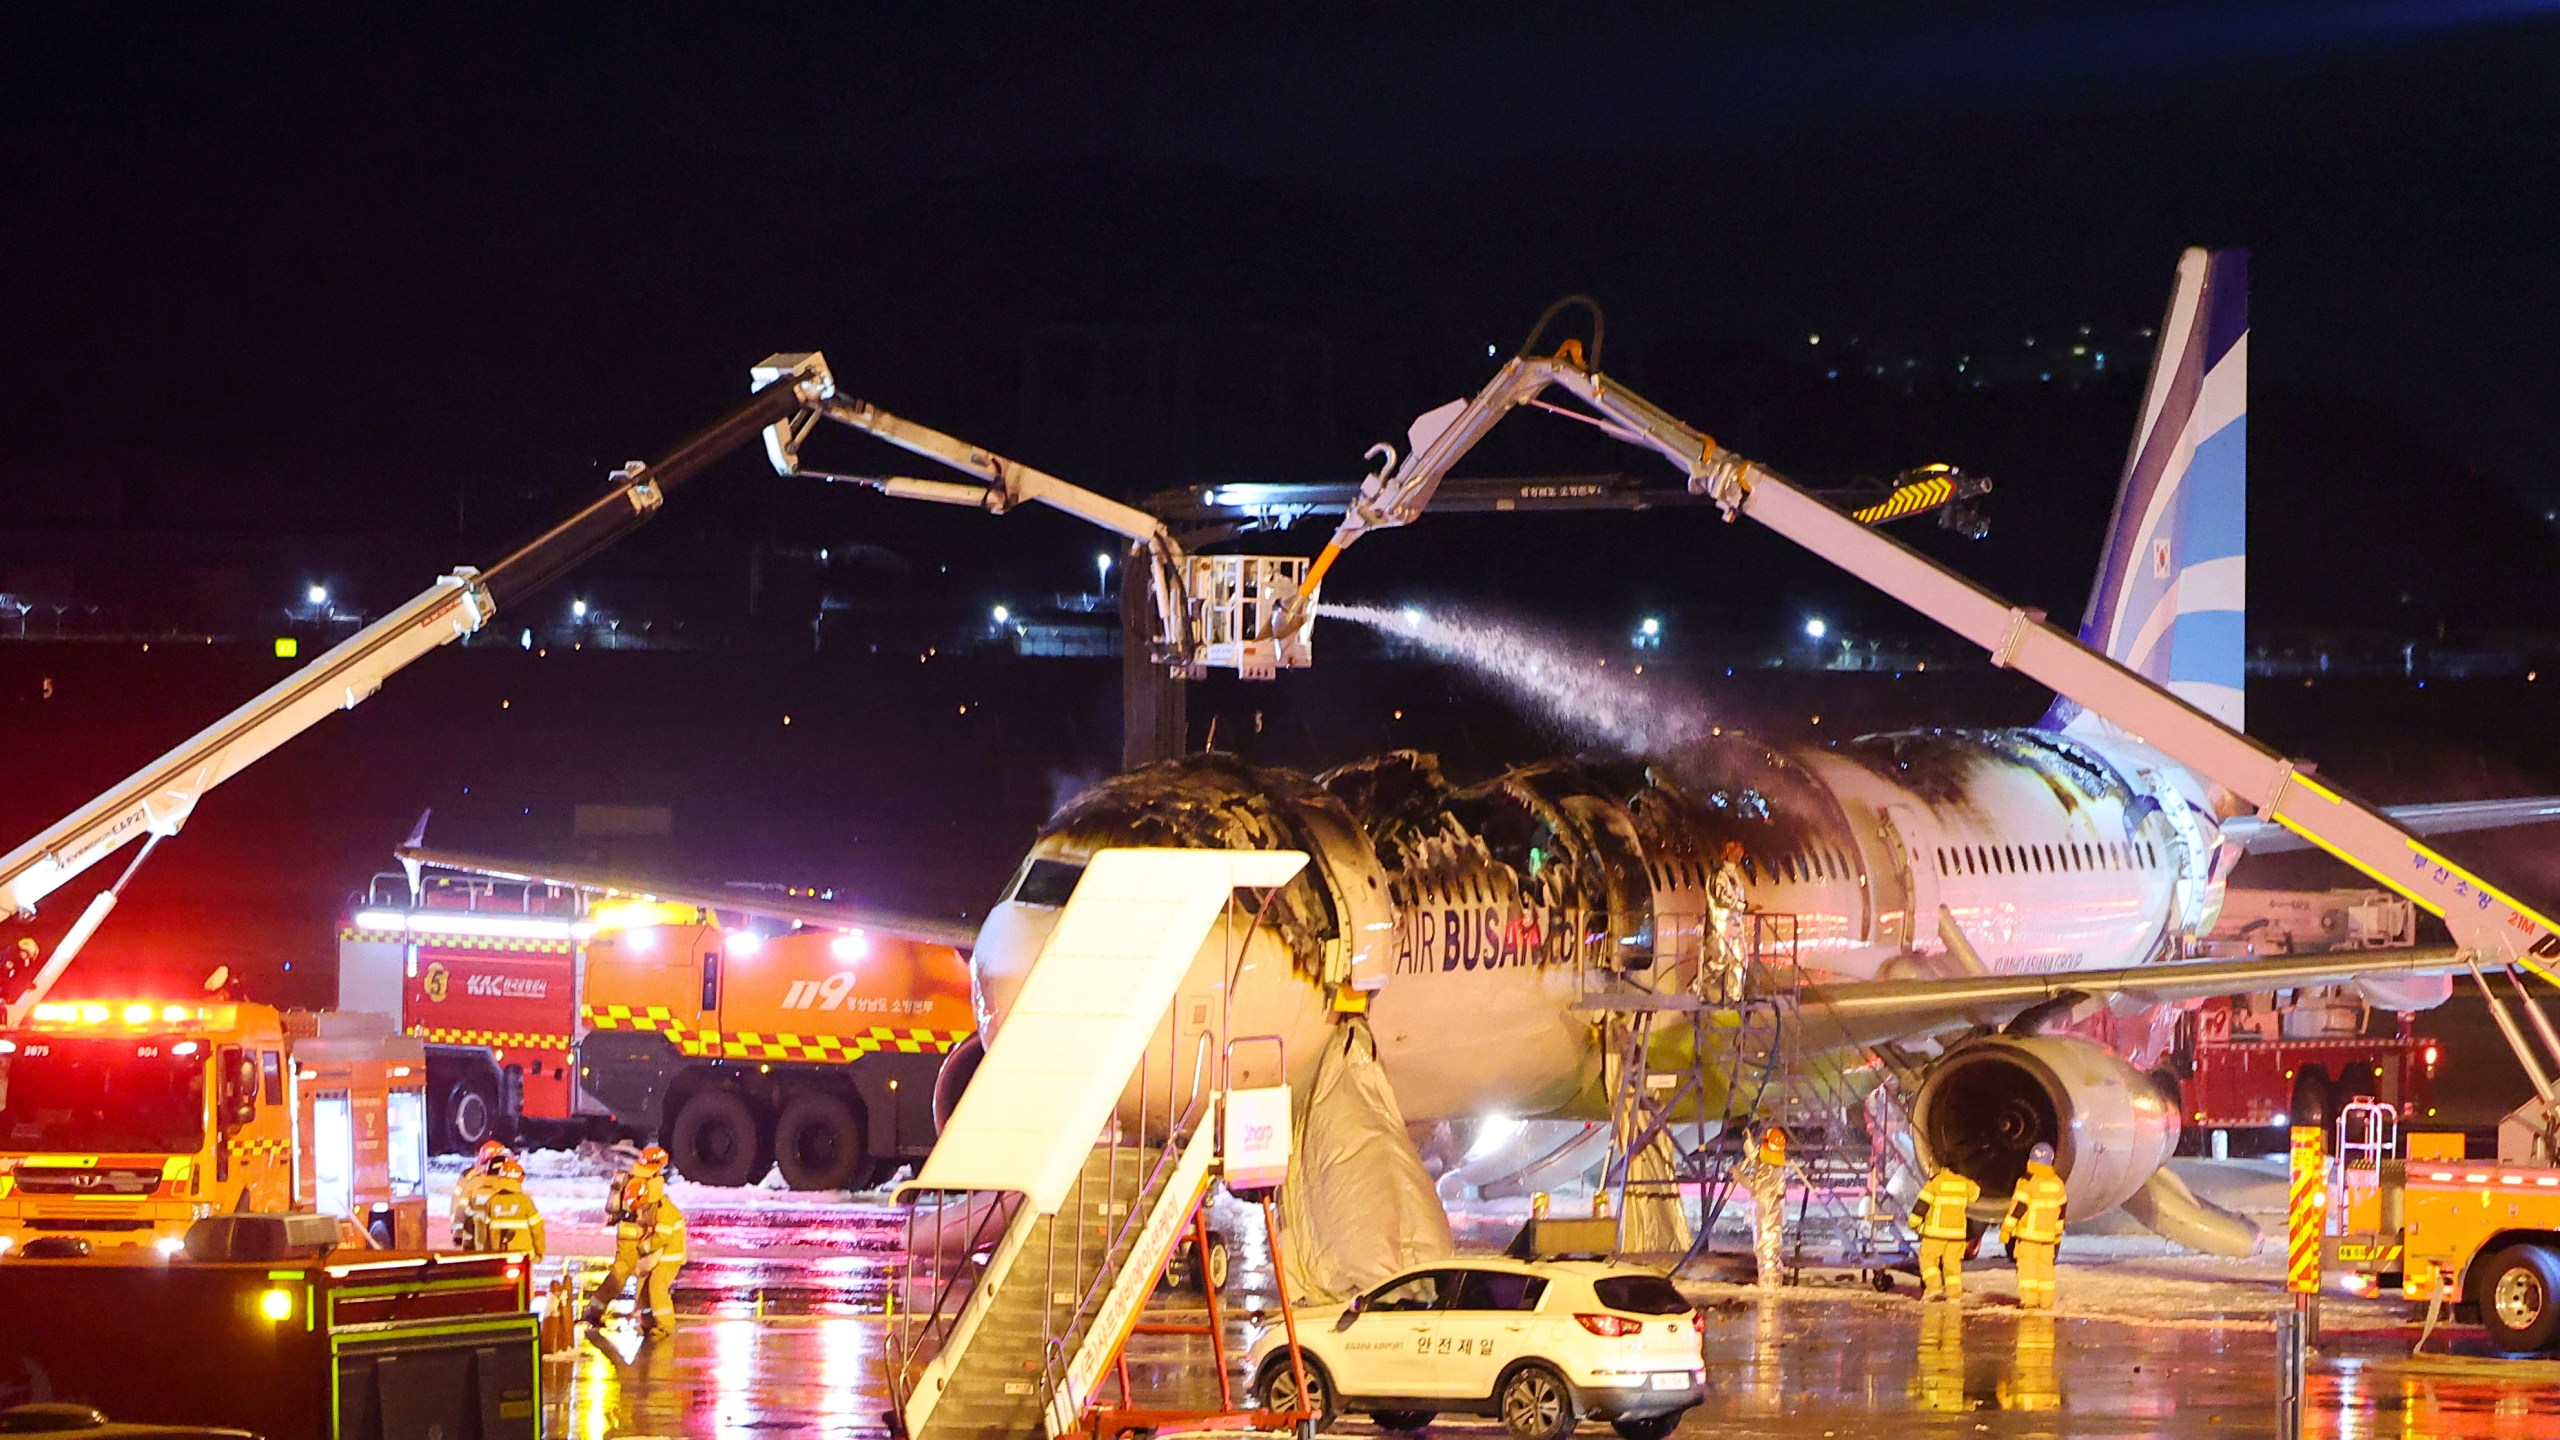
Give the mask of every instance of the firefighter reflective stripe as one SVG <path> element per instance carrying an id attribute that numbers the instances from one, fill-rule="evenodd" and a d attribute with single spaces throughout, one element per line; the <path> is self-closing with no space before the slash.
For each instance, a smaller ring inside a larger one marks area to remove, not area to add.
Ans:
<path id="1" fill-rule="evenodd" d="M 2015 1190 L 2008 1223 L 2016 1239 L 2034 1243 L 2057 1244 L 2062 1236 L 2068 1194 L 2066 1185 L 2055 1173 L 2038 1174 L 2032 1169 Z"/>
<path id="2" fill-rule="evenodd" d="M 1924 1239 L 1961 1240 L 1967 1236 L 1967 1207 L 1980 1197 L 1980 1187 L 1976 1182 L 1951 1170 L 1941 1170 L 1923 1186 L 1915 1206 L 1918 1230 Z"/>
<path id="3" fill-rule="evenodd" d="M 572 1048 L 572 1037 L 562 1034 L 455 1029 L 418 1025 L 412 1025 L 406 1030 L 409 1035 L 430 1043 L 484 1046 L 501 1048 L 566 1052 Z"/>
<path id="4" fill-rule="evenodd" d="M 587 1006 L 582 1016 L 592 1028 L 665 1034 L 682 1054 L 696 1057 L 769 1060 L 842 1061 L 873 1052 L 948 1053 L 971 1032 L 876 1026 L 829 1035 L 755 1032 L 722 1032 L 686 1026 L 667 1007 Z"/>

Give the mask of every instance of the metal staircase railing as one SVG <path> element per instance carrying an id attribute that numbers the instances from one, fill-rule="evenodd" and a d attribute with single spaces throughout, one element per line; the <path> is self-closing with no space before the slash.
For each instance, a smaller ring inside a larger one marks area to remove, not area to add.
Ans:
<path id="1" fill-rule="evenodd" d="M 1622 1253 L 1628 1238 L 1628 1218 L 1640 1204 L 1696 1201 L 1696 1219 L 1683 1265 L 1706 1251 L 1733 1191 L 1744 1121 L 1788 1130 L 1791 1156 L 1804 1173 L 1791 1226 L 1790 1269 L 1802 1269 L 1817 1233 L 1837 1238 L 1837 1264 L 1871 1273 L 1909 1255 L 1911 1245 L 1894 1192 L 1896 1165 L 1907 1167 L 1908 1122 L 1888 1074 L 1863 1089 L 1851 1075 L 1876 1061 L 1870 1054 L 1811 1044 L 1799 1003 L 1803 988 L 1796 916 L 1749 912 L 1748 989 L 1739 999 L 1672 994 L 1620 983 L 1586 990 L 1579 1008 L 1600 1012 L 1611 1031 L 1612 1145 L 1603 1181 L 1616 1191 Z M 1713 1138 L 1684 1146 L 1680 1126 L 1714 1126 Z M 1669 1167 L 1639 1161 L 1666 1146 L 1674 1158 Z"/>
<path id="2" fill-rule="evenodd" d="M 1159 1150 L 1123 1145 L 1115 1134 L 1101 1148 L 1108 1151 L 1101 1245 L 1088 1248 L 1081 1230 L 1068 1248 L 1068 1268 L 1061 1277 L 1056 1229 L 1049 1234 L 1040 1389 L 1042 1410 L 1050 1411 L 1065 1380 L 1067 1363 L 1090 1329 L 1094 1317 L 1133 1256 L 1142 1229 L 1169 1195 L 1169 1181 L 1195 1148 L 1214 1145 L 1214 1137 L 1202 1123 L 1212 1034 L 1204 1030 L 1197 1037 L 1190 1090 L 1179 1114 L 1173 1112 L 1178 1046 L 1166 1046 L 1165 1113 L 1161 1132 L 1153 1132 L 1148 1065 L 1139 1068 L 1138 1134 L 1163 1133 L 1167 1143 Z M 1118 1201 L 1121 1158 L 1125 1149 L 1135 1186 L 1128 1201 Z M 1086 1213 L 1091 1167 L 1076 1188 L 1073 1204 L 1079 1217 Z M 1074 1297 L 1063 1318 L 1056 1311 L 1062 1296 Z M 1089 1252 L 1094 1265 L 1089 1279 L 1086 1264 Z M 1206 1150 L 1200 1159 L 1205 1176 Z"/>

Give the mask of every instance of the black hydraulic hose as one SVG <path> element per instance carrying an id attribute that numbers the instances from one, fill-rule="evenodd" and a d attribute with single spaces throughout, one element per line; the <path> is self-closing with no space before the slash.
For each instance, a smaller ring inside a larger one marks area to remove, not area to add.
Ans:
<path id="1" fill-rule="evenodd" d="M 644 485 L 654 485 L 661 502 L 683 482 L 739 448 L 756 440 L 768 426 L 801 412 L 806 404 L 798 392 L 798 376 L 786 376 L 760 391 L 736 411 L 679 443 L 664 459 L 621 476 L 616 487 L 490 567 L 480 578 L 483 586 L 502 610 L 539 590 L 642 524 L 658 506 L 635 504 L 635 493 Z"/>

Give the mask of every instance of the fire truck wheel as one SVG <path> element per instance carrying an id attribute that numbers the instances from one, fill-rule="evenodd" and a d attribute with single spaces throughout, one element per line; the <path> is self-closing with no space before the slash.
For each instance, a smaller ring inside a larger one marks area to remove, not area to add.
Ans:
<path id="1" fill-rule="evenodd" d="M 457 1080 L 446 1092 L 439 1116 L 448 1147 L 453 1151 L 469 1153 L 497 1134 L 498 1113 L 494 1092 L 487 1077 L 477 1075 L 466 1075 Z"/>
<path id="2" fill-rule="evenodd" d="M 687 1179 L 711 1186 L 736 1187 L 758 1184 L 773 1163 L 750 1106 L 738 1093 L 715 1084 L 694 1092 L 683 1103 L 669 1129 L 667 1144 L 674 1167 Z"/>
<path id="3" fill-rule="evenodd" d="M 2498 1252 L 2482 1263 L 2477 1293 L 2483 1322 L 2494 1347 L 2512 1354 L 2550 1350 L 2560 1338 L 2560 1257 L 2541 1245 L 2519 1244 Z"/>
<path id="4" fill-rule="evenodd" d="M 774 1131 L 775 1153 L 785 1181 L 795 1190 L 834 1190 L 851 1188 L 867 1175 L 868 1165 L 862 1139 L 862 1129 L 852 1109 L 843 1099 L 823 1091 L 811 1090 L 795 1094 L 784 1106 Z"/>

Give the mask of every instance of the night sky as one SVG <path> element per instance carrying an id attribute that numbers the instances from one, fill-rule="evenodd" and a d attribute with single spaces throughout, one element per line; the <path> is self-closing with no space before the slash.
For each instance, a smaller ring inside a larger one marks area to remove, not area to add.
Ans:
<path id="1" fill-rule="evenodd" d="M 1360 448 L 1485 375 L 1484 344 L 1510 349 L 1547 299 L 1586 289 L 1608 306 L 1612 349 L 1705 423 L 1730 423 L 1688 368 L 1648 362 L 1855 332 L 1937 355 L 2084 322 L 2119 331 L 2155 320 L 2182 245 L 2251 245 L 2259 387 L 2341 398 L 2534 498 L 2560 494 L 2560 445 L 2546 420 L 2560 353 L 2560 271 L 2552 264 L 2560 124 L 2560 14 L 2548 3 L 2362 4 L 1891 7 L 1525 8 L 1510 16 L 1284 7 L 1225 21 L 1167 8 L 908 16 L 801 9 L 740 23 L 649 5 L 362 19 L 341 12 L 15 6 L 0 21 L 0 499 L 17 522 L 125 523 L 505 532 L 730 403 L 750 362 L 777 348 L 825 347 L 853 389 L 894 407 L 1124 492 L 1221 475 L 1357 476 Z M 1316 338 L 1331 377 L 1241 418 L 1171 461 L 1062 443 L 1037 424 L 1024 379 L 1042 338 L 1093 327 L 1161 329 Z M 2070 526 L 2103 512 L 2115 452 L 2097 474 L 2006 476 L 2013 490 L 2071 486 Z M 1775 464 L 1822 450 L 1816 435 L 1761 435 Z M 1019 554 L 1087 563 L 1034 523 Z"/>

